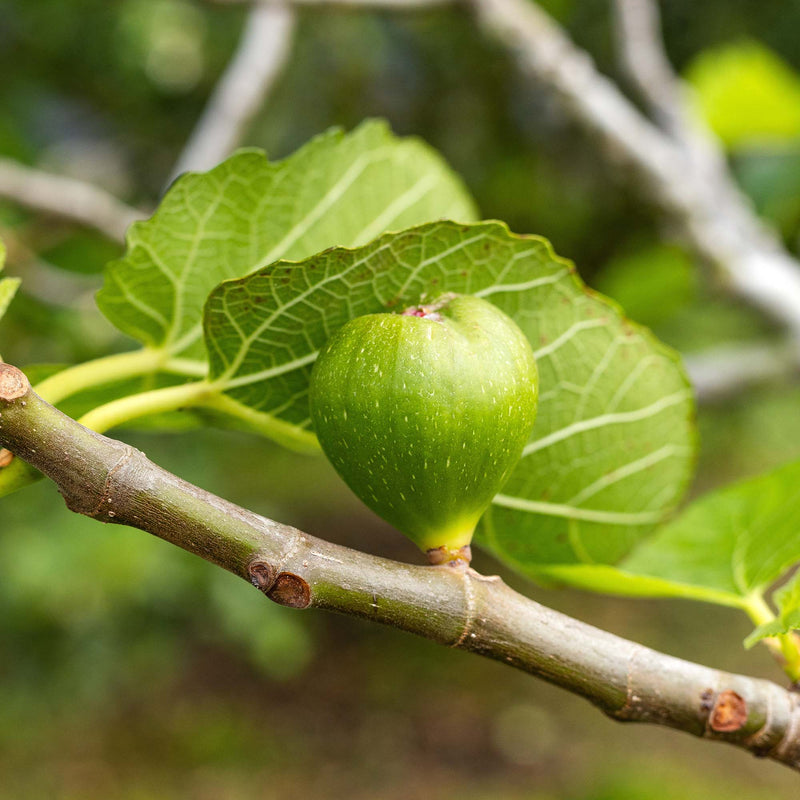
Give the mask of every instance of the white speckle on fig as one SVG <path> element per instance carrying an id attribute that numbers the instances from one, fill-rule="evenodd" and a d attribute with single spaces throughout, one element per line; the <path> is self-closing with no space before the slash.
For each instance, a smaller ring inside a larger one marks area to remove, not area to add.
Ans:
<path id="1" fill-rule="evenodd" d="M 531 347 L 515 323 L 489 302 L 470 296 L 445 295 L 434 303 L 413 307 L 399 314 L 375 314 L 353 319 L 335 334 L 320 353 L 312 372 L 310 390 L 311 417 L 321 446 L 345 481 L 364 502 L 416 542 L 424 551 L 460 552 L 469 544 L 476 523 L 515 466 L 530 435 L 536 412 L 538 377 Z M 415 466 L 421 464 L 425 479 L 418 481 Z"/>

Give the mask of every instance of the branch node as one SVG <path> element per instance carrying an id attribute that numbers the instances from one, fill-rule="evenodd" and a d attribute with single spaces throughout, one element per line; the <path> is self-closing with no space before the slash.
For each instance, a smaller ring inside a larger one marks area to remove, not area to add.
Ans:
<path id="1" fill-rule="evenodd" d="M 273 586 L 276 580 L 277 574 L 275 568 L 271 565 L 263 561 L 253 561 L 248 568 L 251 583 L 258 589 L 266 594 Z"/>
<path id="2" fill-rule="evenodd" d="M 293 608 L 304 609 L 311 605 L 311 590 L 309 584 L 301 577 L 293 573 L 281 572 L 277 577 L 267 593 L 269 598 L 280 605 Z"/>
<path id="3" fill-rule="evenodd" d="M 472 577 L 469 571 L 463 571 L 464 594 L 466 607 L 465 616 L 465 625 L 459 637 L 450 647 L 457 648 L 461 647 L 470 635 L 475 636 L 471 631 L 475 616 L 475 610 L 476 606 L 474 589 L 472 585 Z"/>
<path id="4" fill-rule="evenodd" d="M 11 402 L 20 398 L 26 395 L 30 389 L 30 384 L 27 378 L 21 370 L 9 364 L 4 363 L 0 363 L 0 400 Z"/>
<path id="5" fill-rule="evenodd" d="M 776 695 L 774 691 L 769 691 L 766 696 L 766 710 L 764 723 L 761 728 L 745 740 L 746 746 L 758 758 L 768 757 L 775 748 L 783 739 L 787 729 L 791 723 L 786 720 L 791 719 L 793 706 L 790 695 L 788 709 L 784 703 L 776 702 Z"/>
<path id="6" fill-rule="evenodd" d="M 102 491 L 97 502 L 92 511 L 88 512 L 73 508 L 70 504 L 70 498 L 66 498 L 68 508 L 74 511 L 77 510 L 81 513 L 86 513 L 87 516 L 104 521 L 106 517 L 112 519 L 116 516 L 116 512 L 108 509 L 108 504 L 113 503 L 112 488 L 115 476 L 124 467 L 135 457 L 138 452 L 136 449 L 128 445 L 122 445 L 123 451 L 118 460 L 108 472 L 103 485 Z"/>
<path id="7" fill-rule="evenodd" d="M 710 714 L 714 707 L 714 690 L 711 688 L 707 688 L 700 694 L 700 710 L 707 715 Z"/>
<path id="8" fill-rule="evenodd" d="M 612 718 L 622 721 L 634 718 L 636 709 L 640 707 L 641 698 L 636 692 L 636 667 L 635 663 L 640 654 L 644 652 L 643 648 L 638 645 L 634 645 L 629 654 L 626 667 L 626 684 L 625 701 L 624 705 L 617 709 L 606 711 Z"/>

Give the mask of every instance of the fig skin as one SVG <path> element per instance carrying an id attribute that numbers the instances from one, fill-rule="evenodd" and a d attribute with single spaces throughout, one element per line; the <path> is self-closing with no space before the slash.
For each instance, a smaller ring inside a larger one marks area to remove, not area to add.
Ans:
<path id="1" fill-rule="evenodd" d="M 338 331 L 323 348 L 312 371 L 310 387 L 311 418 L 322 448 L 344 481 L 364 503 L 414 541 L 436 563 L 469 559 L 469 544 L 478 521 L 519 460 L 535 421 L 539 379 L 531 347 L 516 323 L 490 303 L 474 296 L 446 295 L 430 305 L 411 308 L 401 314 L 381 313 L 354 318 Z"/>

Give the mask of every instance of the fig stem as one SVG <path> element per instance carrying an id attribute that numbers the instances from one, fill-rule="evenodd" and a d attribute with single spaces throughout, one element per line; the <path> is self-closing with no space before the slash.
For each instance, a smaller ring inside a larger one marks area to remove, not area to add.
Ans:
<path id="1" fill-rule="evenodd" d="M 472 554 L 470 544 L 459 548 L 449 548 L 445 546 L 428 549 L 426 553 L 429 563 L 434 566 L 440 566 L 444 565 L 456 569 L 464 569 L 468 568 L 472 558 Z"/>

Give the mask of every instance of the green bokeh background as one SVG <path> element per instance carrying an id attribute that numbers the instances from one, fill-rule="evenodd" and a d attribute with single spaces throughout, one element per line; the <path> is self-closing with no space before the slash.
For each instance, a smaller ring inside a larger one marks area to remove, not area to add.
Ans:
<path id="1" fill-rule="evenodd" d="M 233 576 L 137 531 L 107 527 L 69 514 L 52 486 L 41 483 L 3 500 L 0 509 L 0 798 L 193 798 L 457 798 L 467 800 L 642 800 L 792 797 L 796 778 L 782 767 L 665 730 L 612 723 L 580 700 L 502 666 L 350 619 L 278 608 Z M 662 221 L 538 87 L 519 78 L 507 53 L 481 35 L 464 9 L 443 9 L 393 14 L 334 9 L 304 9 L 289 65 L 246 139 L 280 158 L 331 124 L 352 127 L 366 116 L 385 116 L 399 134 L 418 134 L 439 149 L 466 180 L 485 216 L 507 220 L 513 230 L 549 236 L 559 253 L 574 259 L 586 281 L 618 299 L 630 314 L 686 353 L 725 342 L 769 342 L 779 334 L 757 314 L 725 296 L 719 284 L 665 230 Z M 92 180 L 134 204 L 152 205 L 236 43 L 246 11 L 199 0 L 0 0 L 0 155 Z M 673 0 L 662 8 L 669 56 L 696 86 L 696 101 L 723 136 L 738 179 L 793 252 L 800 233 L 800 131 L 795 102 L 800 93 L 800 4 L 776 0 Z M 399 559 L 420 561 L 416 549 L 359 505 L 322 459 L 297 456 L 245 435 L 206 430 L 172 435 L 119 432 L 161 465 L 231 500 L 334 541 Z M 9 244 L 8 274 L 23 277 L 23 289 L 0 326 L 0 352 L 11 363 L 75 363 L 129 346 L 97 312 L 92 301 L 102 267 L 119 249 L 96 235 L 0 201 L 0 236 Z M 546 591 L 506 574 L 513 586 L 549 605 L 648 645 L 711 665 L 782 680 L 764 648 L 742 650 L 749 622 L 730 610 L 679 602 L 617 600 L 563 591 Z M 701 450 L 696 492 L 800 457 L 800 384 L 787 379 L 700 409 Z M 544 4 L 608 74 L 617 77 L 608 2 L 549 0 Z M 477 569 L 497 572 L 498 566 L 479 554 Z"/>

